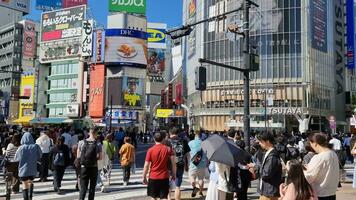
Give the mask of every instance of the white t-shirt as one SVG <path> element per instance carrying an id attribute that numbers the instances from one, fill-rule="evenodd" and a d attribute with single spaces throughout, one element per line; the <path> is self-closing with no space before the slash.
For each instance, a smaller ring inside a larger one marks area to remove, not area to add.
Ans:
<path id="1" fill-rule="evenodd" d="M 52 146 L 54 145 L 52 139 L 51 139 L 46 135 L 44 134 L 41 136 L 36 140 L 36 144 L 39 145 L 40 149 L 41 149 L 42 153 L 46 154 L 50 152 Z"/>
<path id="2" fill-rule="evenodd" d="M 331 150 L 316 154 L 311 160 L 309 164 L 307 165 L 307 169 L 304 173 L 305 177 L 312 186 L 316 193 L 318 197 L 325 197 L 335 195 L 338 186 L 339 178 L 339 163 L 338 158 L 335 152 Z"/>
<path id="3" fill-rule="evenodd" d="M 336 151 L 342 150 L 341 149 L 342 145 L 340 140 L 336 139 L 337 138 L 333 138 L 328 142 L 333 145 L 333 149 Z"/>

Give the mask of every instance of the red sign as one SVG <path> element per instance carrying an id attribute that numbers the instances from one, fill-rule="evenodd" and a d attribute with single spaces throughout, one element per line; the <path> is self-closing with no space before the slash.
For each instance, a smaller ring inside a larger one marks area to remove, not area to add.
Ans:
<path id="1" fill-rule="evenodd" d="M 172 83 L 169 83 L 168 88 L 168 107 L 171 108 L 172 108 L 173 104 L 173 87 Z"/>
<path id="2" fill-rule="evenodd" d="M 23 40 L 24 42 L 23 55 L 27 57 L 34 57 L 36 52 L 36 38 L 35 27 L 35 23 L 26 20 L 24 26 L 24 36 Z"/>
<path id="3" fill-rule="evenodd" d="M 73 7 L 76 6 L 81 5 L 85 5 L 83 4 L 87 5 L 87 0 L 63 0 L 62 5 L 63 3 L 63 8 Z"/>
<path id="4" fill-rule="evenodd" d="M 182 83 L 178 83 L 175 88 L 175 101 L 176 105 L 184 104 L 183 103 L 183 87 Z"/>
<path id="5" fill-rule="evenodd" d="M 105 71 L 105 66 L 103 65 L 95 65 L 91 68 L 90 73 L 90 84 L 89 105 L 89 113 L 90 117 L 103 117 L 104 115 L 104 91 Z"/>

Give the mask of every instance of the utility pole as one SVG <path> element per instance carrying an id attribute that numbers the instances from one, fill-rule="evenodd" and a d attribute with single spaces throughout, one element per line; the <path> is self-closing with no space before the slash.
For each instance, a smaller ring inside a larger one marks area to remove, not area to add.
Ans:
<path id="1" fill-rule="evenodd" d="M 111 132 L 112 128 L 112 122 L 113 108 L 113 97 L 114 96 L 110 95 L 110 115 L 109 128 L 109 132 Z"/>

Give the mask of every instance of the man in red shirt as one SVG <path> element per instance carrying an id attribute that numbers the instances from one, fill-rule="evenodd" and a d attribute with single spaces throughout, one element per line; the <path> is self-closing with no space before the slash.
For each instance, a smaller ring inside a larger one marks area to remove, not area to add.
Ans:
<path id="1" fill-rule="evenodd" d="M 147 195 L 155 199 L 167 199 L 169 192 L 169 178 L 168 162 L 175 163 L 175 159 L 174 155 L 173 150 L 162 143 L 166 135 L 162 132 L 155 132 L 154 139 L 156 144 L 147 151 L 143 174 L 143 183 L 148 185 L 147 188 Z M 175 181 L 176 166 L 172 164 L 172 175 L 171 179 Z M 147 182 L 147 174 L 150 170 L 149 176 L 149 180 Z"/>

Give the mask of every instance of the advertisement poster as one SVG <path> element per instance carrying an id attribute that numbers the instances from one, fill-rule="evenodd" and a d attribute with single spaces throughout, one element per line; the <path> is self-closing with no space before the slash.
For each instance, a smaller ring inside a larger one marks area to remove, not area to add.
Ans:
<path id="1" fill-rule="evenodd" d="M 63 41 L 50 42 L 42 43 L 40 46 L 40 53 L 39 57 L 40 63 L 50 63 L 55 61 L 59 61 L 70 60 L 79 57 L 81 48 L 81 42 L 79 38 L 73 38 Z"/>
<path id="2" fill-rule="evenodd" d="M 147 49 L 146 36 L 146 32 L 136 30 L 126 29 L 107 29 L 105 35 L 105 63 L 113 63 L 117 64 L 135 66 L 142 67 L 146 67 L 147 63 Z"/>
<path id="3" fill-rule="evenodd" d="M 112 119 L 114 120 L 118 120 L 121 119 L 119 120 L 137 121 L 138 119 L 139 113 L 137 111 L 121 110 L 114 109 L 113 112 Z M 107 116 L 110 116 L 110 114 L 111 113 L 107 112 Z"/>
<path id="4" fill-rule="evenodd" d="M 19 108 L 20 112 L 19 113 L 19 118 L 26 117 L 32 117 L 33 110 L 33 106 L 34 98 L 33 100 L 34 92 L 34 88 L 35 80 L 34 75 L 30 75 L 28 76 L 22 76 L 21 79 L 20 92 L 20 96 L 25 96 L 30 98 L 28 99 L 20 99 Z"/>
<path id="5" fill-rule="evenodd" d="M 94 66 L 90 68 L 90 83 L 89 104 L 89 113 L 90 117 L 103 117 L 104 113 L 104 98 L 105 70 L 105 66 L 103 65 L 94 65 Z"/>
<path id="6" fill-rule="evenodd" d="M 81 5 L 87 5 L 87 0 L 63 0 L 63 8 L 67 8 Z"/>
<path id="7" fill-rule="evenodd" d="M 311 1 L 310 2 L 310 16 L 311 22 L 312 48 L 316 49 L 323 52 L 327 52 L 327 0 L 313 0 Z"/>
<path id="8" fill-rule="evenodd" d="M 153 23 L 148 23 L 147 33 L 148 37 L 148 48 L 153 48 L 166 49 L 166 36 L 167 24 Z"/>
<path id="9" fill-rule="evenodd" d="M 184 103 L 183 100 L 183 85 L 182 83 L 178 83 L 175 87 L 175 101 L 176 105 L 179 105 Z"/>
<path id="10" fill-rule="evenodd" d="M 82 37 L 82 23 L 85 18 L 85 14 L 86 6 L 79 6 L 65 9 L 42 13 L 41 37 L 41 41 L 43 42 L 55 40 L 64 39 L 75 37 Z"/>
<path id="11" fill-rule="evenodd" d="M 98 29 L 93 33 L 94 39 L 93 46 L 94 52 L 93 50 L 92 62 L 95 63 L 100 63 L 104 62 L 105 44 L 105 31 L 100 29 Z"/>
<path id="12" fill-rule="evenodd" d="M 196 50 L 196 29 L 193 29 L 191 33 L 189 34 L 188 39 L 188 57 L 191 58 L 194 54 L 195 56 Z M 188 19 L 188 23 L 190 23 L 191 24 L 196 22 L 196 14 L 197 4 L 196 0 L 190 0 L 189 5 Z"/>
<path id="13" fill-rule="evenodd" d="M 45 11 L 57 10 L 62 8 L 62 0 L 36 0 L 36 9 L 40 10 Z"/>
<path id="14" fill-rule="evenodd" d="M 109 12 L 123 12 L 136 14 L 140 14 L 145 15 L 146 13 L 146 0 L 109 0 Z"/>
<path id="15" fill-rule="evenodd" d="M 14 10 L 23 12 L 24 13 L 29 13 L 30 9 L 30 0 L 0 0 L 0 6 L 2 7 L 6 7 Z"/>
<path id="16" fill-rule="evenodd" d="M 135 107 L 141 107 L 143 104 L 144 97 L 143 94 L 143 80 L 137 78 L 127 77 L 123 77 L 123 85 L 122 83 L 123 89 L 123 102 L 124 106 Z"/>
<path id="17" fill-rule="evenodd" d="M 352 70 L 355 69 L 355 26 L 354 21 L 355 23 L 354 16 L 354 0 L 346 0 L 346 14 L 347 34 L 347 65 L 348 69 Z"/>
<path id="18" fill-rule="evenodd" d="M 23 55 L 26 57 L 34 57 L 36 53 L 36 40 L 35 23 L 30 21 L 26 20 L 24 24 L 24 36 L 23 40 L 24 42 L 23 51 Z"/>
<path id="19" fill-rule="evenodd" d="M 162 77 L 163 73 L 165 70 L 165 50 L 161 49 L 149 49 L 148 51 L 148 55 L 147 72 L 148 76 L 158 77 Z"/>
<path id="20" fill-rule="evenodd" d="M 92 56 L 93 46 L 93 29 L 94 21 L 92 20 L 85 20 L 83 23 L 82 38 L 81 42 L 82 54 L 81 52 L 82 57 L 87 57 Z"/>

